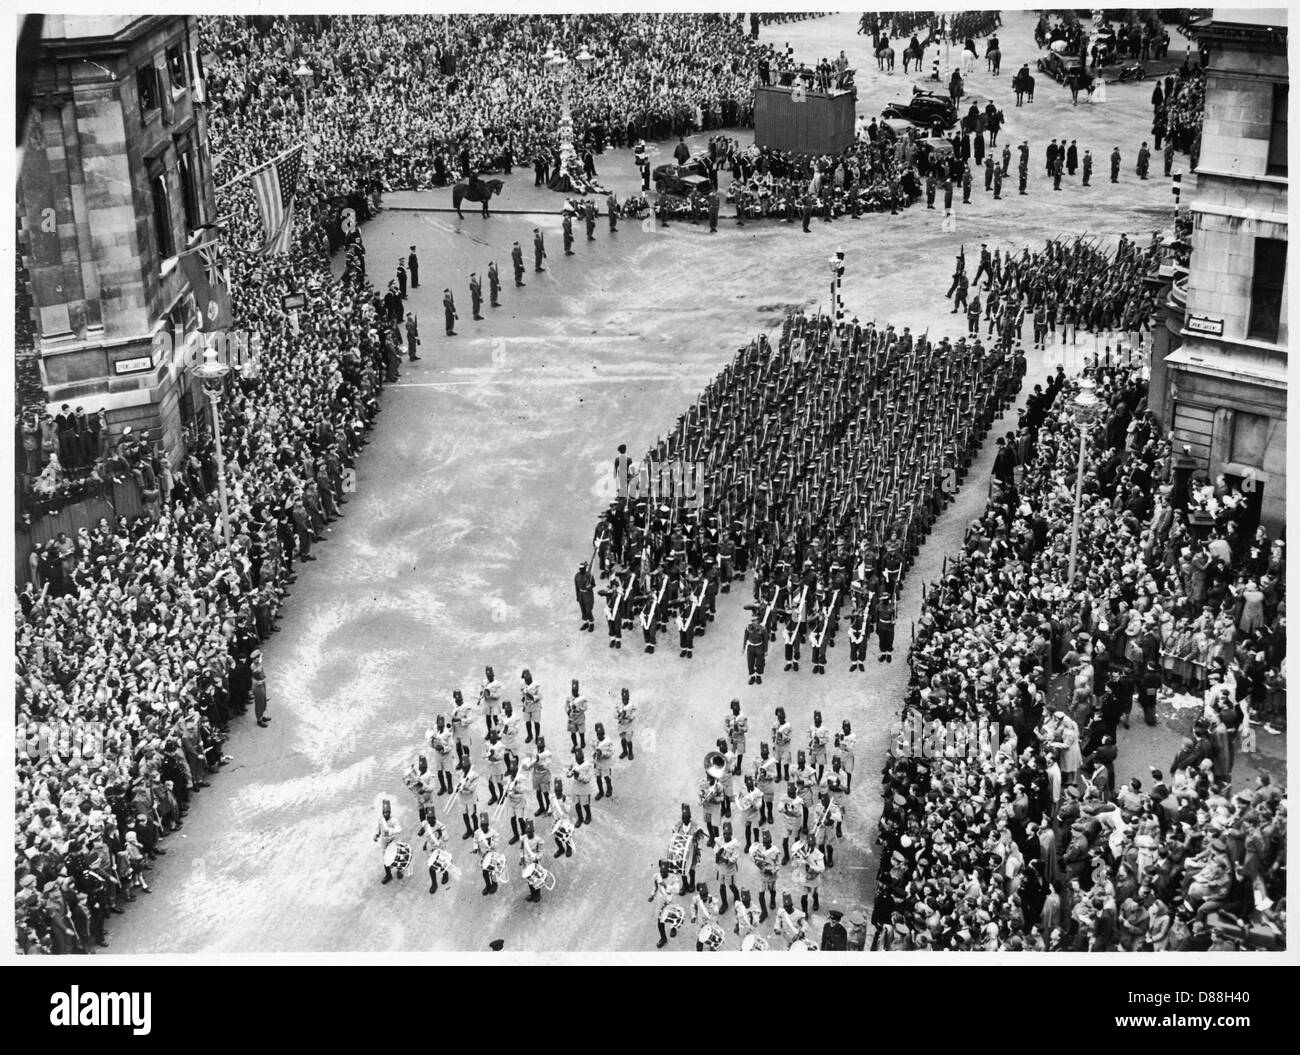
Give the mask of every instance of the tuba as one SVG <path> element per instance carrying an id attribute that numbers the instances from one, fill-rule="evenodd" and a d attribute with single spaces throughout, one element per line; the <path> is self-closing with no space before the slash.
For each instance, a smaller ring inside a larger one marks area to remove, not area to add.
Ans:
<path id="1" fill-rule="evenodd" d="M 712 777 L 716 780 L 720 780 L 726 773 L 726 756 L 716 750 L 707 753 L 704 759 L 704 770 L 706 775 Z"/>

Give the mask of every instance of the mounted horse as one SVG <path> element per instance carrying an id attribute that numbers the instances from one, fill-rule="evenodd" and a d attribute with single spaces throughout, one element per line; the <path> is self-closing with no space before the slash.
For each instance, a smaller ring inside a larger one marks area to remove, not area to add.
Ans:
<path id="1" fill-rule="evenodd" d="M 893 47 L 886 42 L 882 42 L 882 45 L 876 50 L 875 54 L 878 64 L 878 69 L 893 72 L 895 64 L 895 51 Z"/>
<path id="2" fill-rule="evenodd" d="M 489 214 L 488 203 L 492 196 L 501 193 L 504 185 L 503 181 L 499 179 L 478 180 L 473 184 L 466 182 L 456 183 L 453 188 L 453 203 L 459 217 L 463 218 L 461 207 L 462 201 L 477 202 L 482 203 L 482 216 L 486 218 Z"/>

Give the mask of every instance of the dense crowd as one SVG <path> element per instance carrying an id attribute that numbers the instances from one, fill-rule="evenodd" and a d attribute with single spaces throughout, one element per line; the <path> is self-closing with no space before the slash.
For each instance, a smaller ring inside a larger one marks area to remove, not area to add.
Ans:
<path id="1" fill-rule="evenodd" d="M 1199 158 L 1205 99 L 1205 67 L 1200 65 L 1189 68 L 1185 62 L 1174 75 L 1157 84 L 1152 94 L 1153 120 L 1152 131 L 1157 143 L 1166 137 L 1173 149 L 1189 155 L 1191 168 L 1195 170 Z"/>
<path id="2" fill-rule="evenodd" d="M 1256 725 L 1285 713 L 1285 616 L 1283 544 L 1259 525 L 1257 507 L 1225 481 L 1196 481 L 1192 462 L 1175 452 L 1146 404 L 1146 384 L 1135 367 L 1087 369 L 1101 409 L 1093 421 L 1079 412 L 1063 370 L 1031 396 L 1017 431 L 1000 440 L 992 496 L 983 515 L 971 525 L 963 551 L 928 595 L 911 653 L 912 681 L 885 771 L 874 945 L 893 949 L 1126 951 L 1266 947 L 1280 941 L 1285 885 L 1286 793 L 1262 775 L 1252 787 L 1232 778 L 1238 754 L 1256 750 Z M 1128 728 L 1135 701 L 1149 726 L 1176 688 L 1193 711 L 1190 733 L 1168 767 L 1121 782 L 1116 773 L 1120 723 Z M 1086 433 L 1076 580 L 1071 584 L 1071 523 L 1081 427 Z"/>
<path id="3" fill-rule="evenodd" d="M 579 151 L 752 122 L 752 95 L 759 45 L 747 35 L 742 18 L 728 15 L 646 14 L 557 17 L 479 15 L 440 19 L 423 16 L 348 16 L 260 19 L 218 16 L 201 20 L 213 114 L 212 135 L 223 147 L 213 155 L 217 184 L 311 136 L 315 153 L 300 200 L 300 213 L 333 212 L 346 195 L 403 188 L 426 189 L 479 174 L 510 171 L 514 165 L 531 166 L 539 156 L 553 166 L 559 146 L 560 78 L 548 71 L 543 55 L 551 44 L 563 48 L 569 60 L 574 134 Z M 575 60 L 584 46 L 594 58 L 586 70 Z M 312 71 L 306 86 L 296 74 L 301 61 Z"/>

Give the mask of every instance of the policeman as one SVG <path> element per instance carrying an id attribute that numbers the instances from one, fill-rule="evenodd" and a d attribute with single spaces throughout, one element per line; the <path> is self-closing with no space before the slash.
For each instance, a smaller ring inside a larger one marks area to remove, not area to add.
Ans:
<path id="1" fill-rule="evenodd" d="M 594 633 L 594 593 L 595 581 L 589 570 L 587 562 L 582 562 L 574 578 L 575 594 L 580 610 L 581 621 L 579 629 Z"/>
<path id="2" fill-rule="evenodd" d="M 768 638 L 757 611 L 744 632 L 743 646 L 749 678 L 748 684 L 762 684 Z"/>
<path id="3" fill-rule="evenodd" d="M 472 307 L 472 318 L 477 321 L 483 321 L 483 316 L 481 315 L 482 295 L 481 282 L 476 273 L 471 273 L 469 284 Z"/>
<path id="4" fill-rule="evenodd" d="M 563 213 L 562 227 L 563 237 L 563 249 L 565 255 L 574 255 L 572 248 L 573 242 L 572 211 L 566 208 Z"/>
<path id="5" fill-rule="evenodd" d="M 446 336 L 452 336 L 457 334 L 454 328 L 454 324 L 458 316 L 455 308 L 453 295 L 448 287 L 444 292 L 443 302 L 445 319 Z"/>
<path id="6" fill-rule="evenodd" d="M 514 272 L 515 282 L 516 287 L 522 287 L 527 284 L 523 282 L 524 268 L 522 250 L 518 241 L 514 241 L 512 247 L 511 254 Z"/>
<path id="7" fill-rule="evenodd" d="M 534 249 L 535 271 L 542 272 L 546 270 L 542 263 L 547 255 L 544 243 L 544 239 L 540 228 L 534 227 Z"/>

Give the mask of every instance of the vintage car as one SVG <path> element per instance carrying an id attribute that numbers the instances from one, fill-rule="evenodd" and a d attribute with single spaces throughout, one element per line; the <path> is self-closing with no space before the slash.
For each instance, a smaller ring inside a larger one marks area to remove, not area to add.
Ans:
<path id="1" fill-rule="evenodd" d="M 956 109 L 948 96 L 914 89 L 911 99 L 892 102 L 883 107 L 882 117 L 886 119 L 895 118 L 901 119 L 929 128 L 935 127 L 936 122 L 942 129 L 948 129 L 957 123 L 958 117 Z"/>
<path id="2" fill-rule="evenodd" d="M 694 191 L 705 194 L 717 188 L 716 177 L 706 157 L 696 156 L 681 166 L 672 162 L 656 167 L 653 171 L 653 181 L 655 190 L 660 193 L 688 196 Z"/>
<path id="3" fill-rule="evenodd" d="M 1063 55 L 1056 52 L 1050 52 L 1037 60 L 1037 69 L 1062 84 L 1068 84 L 1072 78 L 1078 79 L 1081 87 L 1086 86 L 1090 78 L 1080 57 Z"/>

